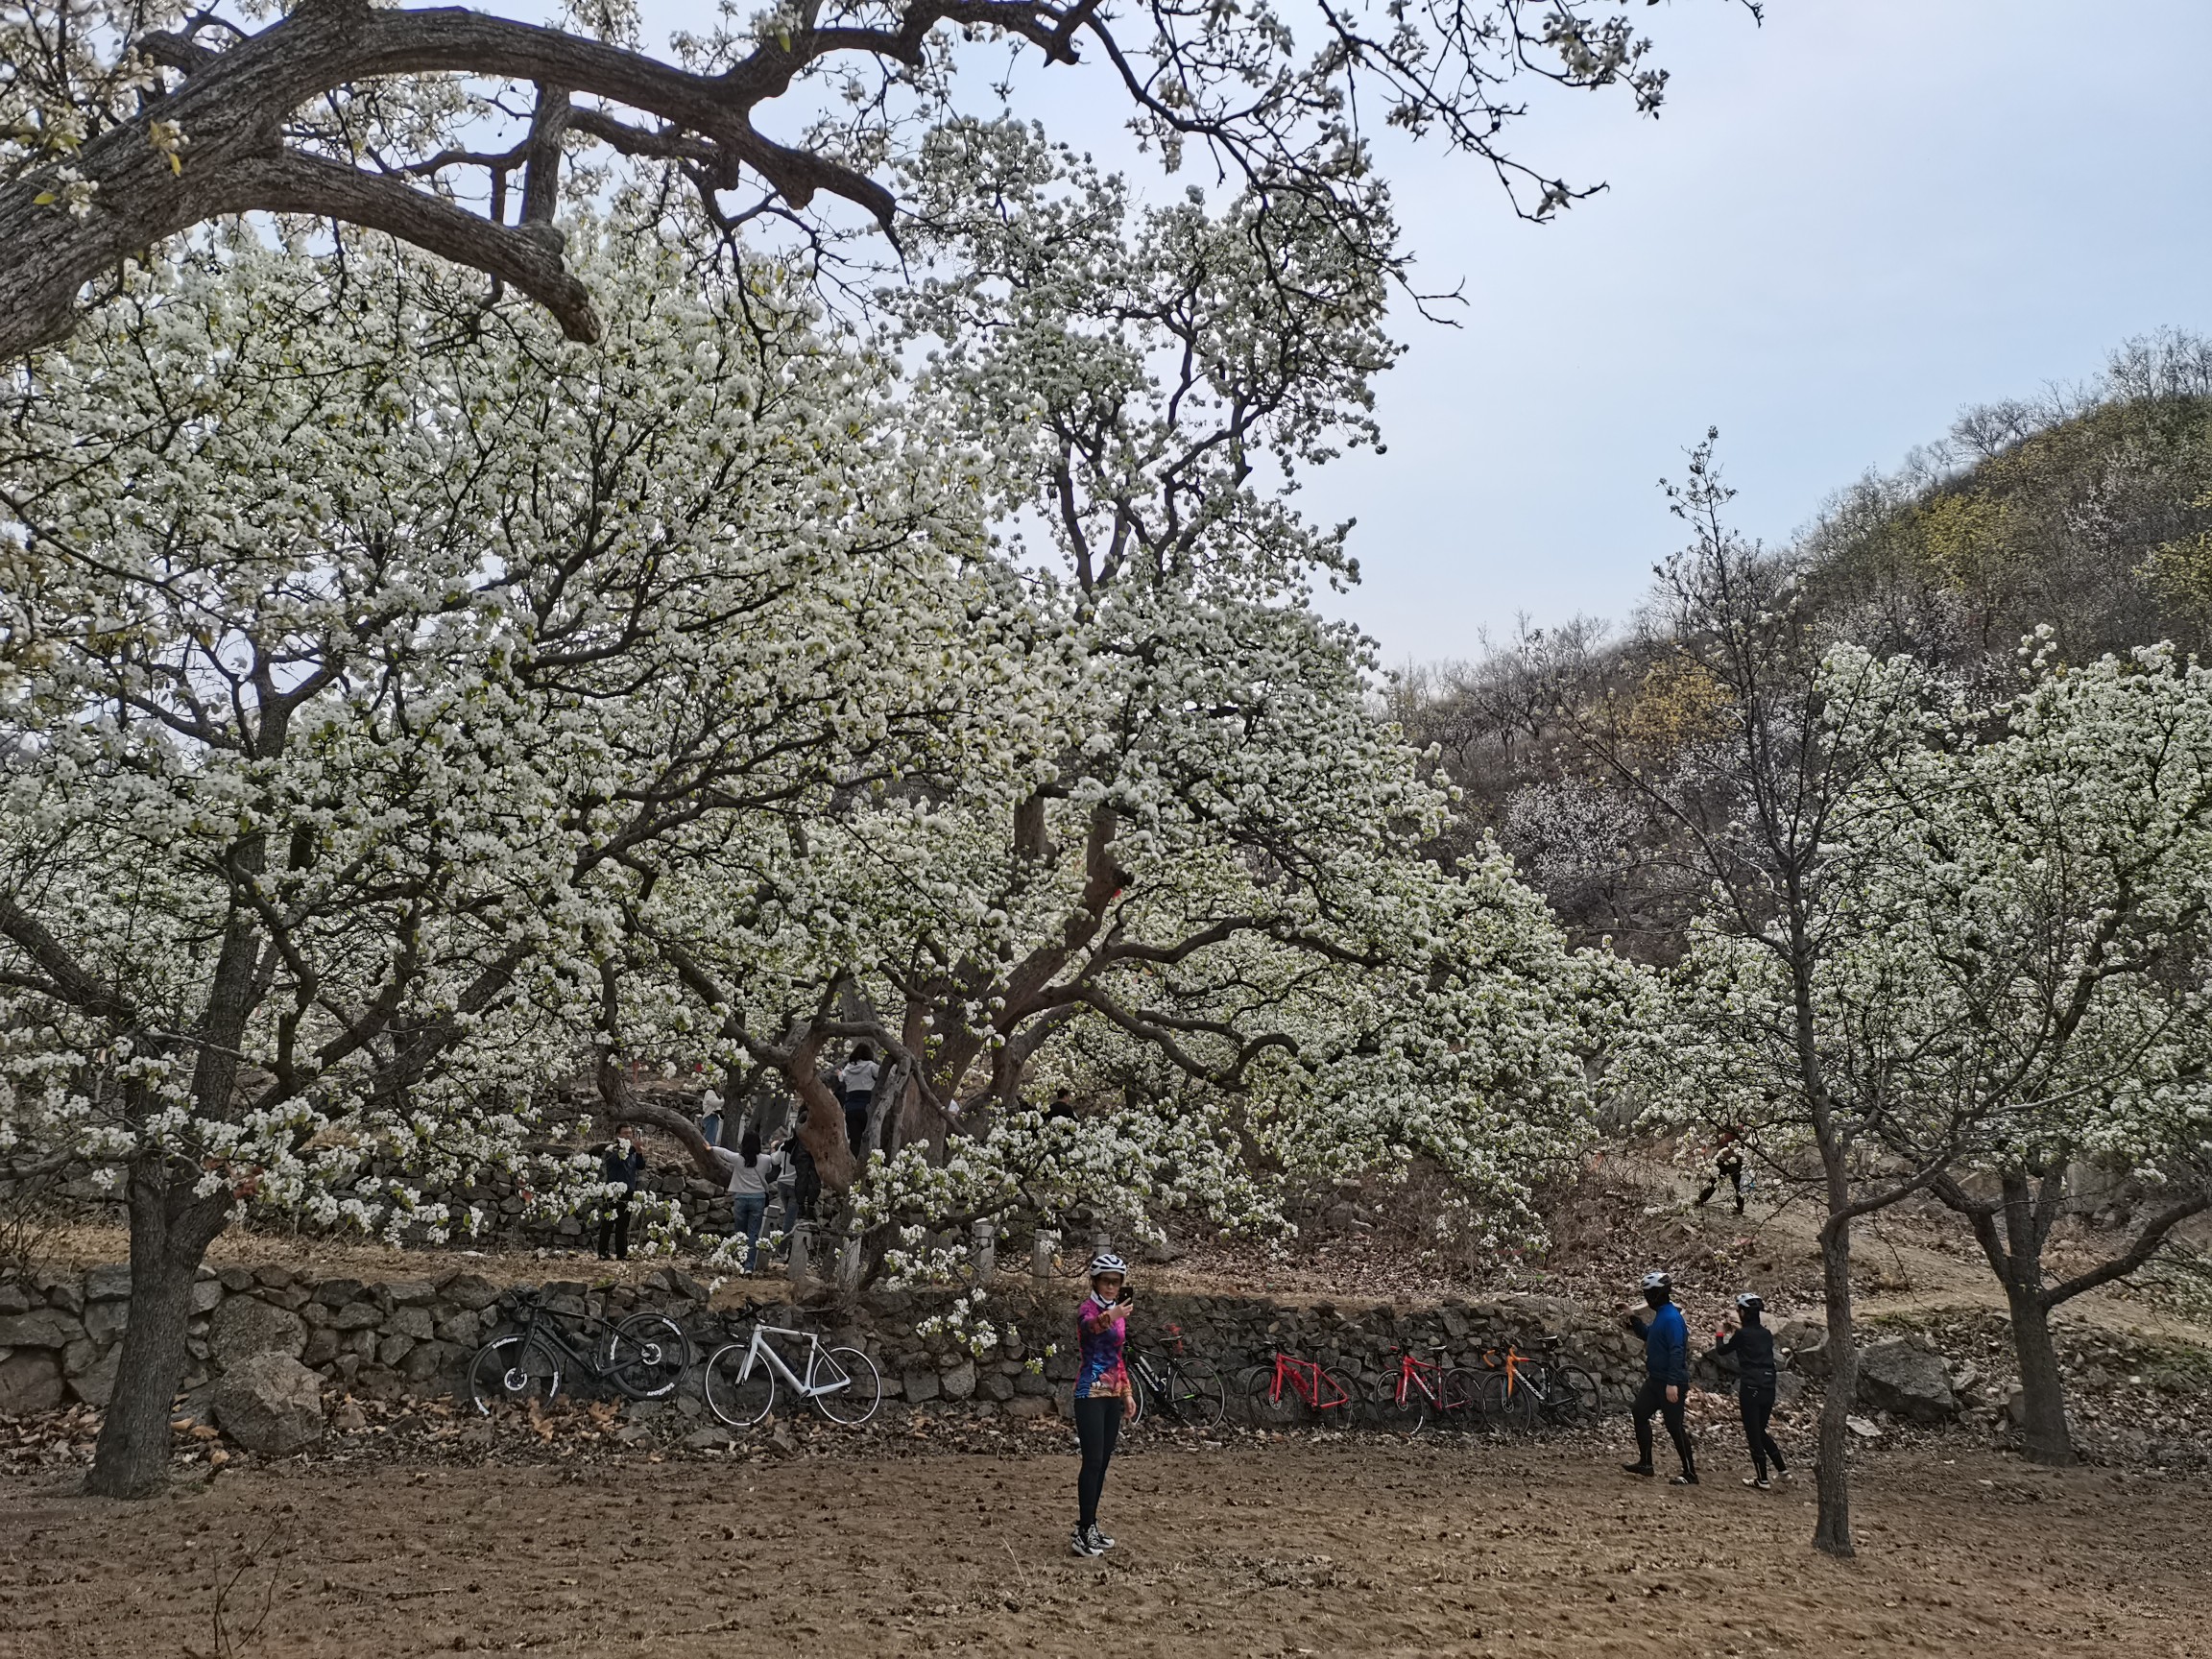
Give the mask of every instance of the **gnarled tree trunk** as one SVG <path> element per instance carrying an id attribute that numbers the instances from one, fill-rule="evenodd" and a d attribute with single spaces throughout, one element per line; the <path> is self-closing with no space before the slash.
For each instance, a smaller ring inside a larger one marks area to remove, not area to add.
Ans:
<path id="1" fill-rule="evenodd" d="M 197 1171 L 173 1169 L 166 1158 L 151 1157 L 132 1170 L 129 1190 L 131 1224 L 131 1305 L 112 1394 L 105 1414 L 85 1489 L 98 1496 L 136 1498 L 156 1494 L 166 1487 L 171 1452 L 171 1410 L 184 1370 L 193 1285 L 207 1246 L 225 1226 L 230 1196 L 227 1190 L 203 1199 L 192 1192 Z"/>
<path id="2" fill-rule="evenodd" d="M 2180 1223 L 2212 1208 L 2212 1190 L 2200 1174 L 2194 1187 L 2182 1186 L 2174 1203 L 2143 1223 L 2124 1251 L 2056 1285 L 2046 1285 L 2042 1268 L 2050 1233 L 2062 1210 L 2068 1177 L 2062 1161 L 2044 1169 L 2008 1170 L 2000 1175 L 1996 1199 L 1976 1198 L 1958 1181 L 1939 1182 L 1935 1190 L 1945 1204 L 1967 1218 L 2007 1296 L 2021 1382 L 2023 1453 L 2032 1462 L 2063 1466 L 2078 1460 L 2065 1411 L 2064 1381 L 2056 1351 L 2051 1316 L 2056 1307 L 2103 1285 L 2123 1279 L 2152 1260 Z"/>

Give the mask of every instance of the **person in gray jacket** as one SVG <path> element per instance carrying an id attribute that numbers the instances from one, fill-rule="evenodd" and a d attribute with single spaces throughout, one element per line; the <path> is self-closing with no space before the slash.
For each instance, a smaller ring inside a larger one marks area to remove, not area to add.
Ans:
<path id="1" fill-rule="evenodd" d="M 768 1187 L 775 1175 L 776 1162 L 763 1153 L 757 1131 L 747 1128 L 735 1152 L 724 1147 L 711 1148 L 716 1158 L 730 1172 L 728 1191 L 732 1201 L 734 1231 L 747 1237 L 749 1248 L 742 1271 L 749 1274 L 757 1270 L 759 1240 L 764 1222 Z"/>

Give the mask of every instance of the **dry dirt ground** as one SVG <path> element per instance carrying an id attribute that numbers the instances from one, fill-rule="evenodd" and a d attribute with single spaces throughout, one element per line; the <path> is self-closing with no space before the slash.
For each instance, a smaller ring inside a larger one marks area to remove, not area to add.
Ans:
<path id="1" fill-rule="evenodd" d="M 140 1654 L 394 1655 L 483 1648 L 581 1655 L 875 1654 L 1663 1656 L 1757 1654 L 2212 1655 L 2212 1485 L 2083 1470 L 2045 1474 L 1990 1454 L 1872 1454 L 1858 1464 L 1861 1555 L 1839 1562 L 1812 1552 L 1810 1490 L 1748 1493 L 1715 1447 L 1709 1483 L 1692 1491 L 1628 1480 L 1592 1447 L 1293 1441 L 1264 1448 L 1153 1450 L 1117 1461 L 1105 1516 L 1122 1542 L 1104 1561 L 1072 1560 L 1063 1551 L 1074 1461 L 1065 1453 L 733 1465 L 624 1463 L 589 1469 L 269 1466 L 139 1506 L 89 1501 L 57 1481 L 0 1481 L 0 1654 L 80 1659 Z"/>

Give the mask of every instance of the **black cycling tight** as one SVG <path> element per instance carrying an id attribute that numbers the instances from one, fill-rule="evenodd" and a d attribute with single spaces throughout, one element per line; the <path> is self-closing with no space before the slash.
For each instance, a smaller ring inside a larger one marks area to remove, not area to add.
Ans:
<path id="1" fill-rule="evenodd" d="M 1686 1426 L 1683 1396 L 1687 1393 L 1687 1387 L 1677 1386 L 1675 1400 L 1666 1399 L 1666 1387 L 1658 1379 L 1647 1376 L 1636 1398 L 1633 1407 L 1641 1464 L 1648 1470 L 1653 1460 L 1652 1414 L 1660 1414 L 1680 1459 L 1684 1474 L 1695 1474 L 1694 1449 Z"/>
<path id="2" fill-rule="evenodd" d="M 1126 1403 L 1120 1396 L 1075 1399 L 1073 1407 L 1082 1460 L 1078 1485 L 1080 1527 L 1094 1526 L 1109 1462 L 1114 1455 Z"/>
<path id="3" fill-rule="evenodd" d="M 1777 1399 L 1772 1384 L 1762 1388 L 1744 1387 L 1740 1391 L 1740 1404 L 1746 1439 L 1758 1479 L 1767 1479 L 1769 1462 L 1777 1475 L 1786 1469 L 1785 1458 L 1768 1432 L 1768 1426 Z"/>

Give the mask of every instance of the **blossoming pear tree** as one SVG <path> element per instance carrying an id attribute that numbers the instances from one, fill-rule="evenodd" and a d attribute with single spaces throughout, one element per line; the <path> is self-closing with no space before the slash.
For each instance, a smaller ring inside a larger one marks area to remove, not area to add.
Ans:
<path id="1" fill-rule="evenodd" d="M 1915 1115 L 1915 1136 L 1886 1141 L 1881 1132 L 1898 1099 L 1893 1076 L 1866 1061 L 1891 988 L 1866 976 L 1877 966 L 1856 950 L 1872 854 L 1848 832 L 1855 815 L 1872 809 L 1867 787 L 1892 757 L 1925 737 L 1925 684 L 1911 664 L 1876 662 L 1836 644 L 1796 595 L 1790 565 L 1740 541 L 1724 521 L 1728 497 L 1707 438 L 1673 501 L 1695 539 L 1663 571 L 1659 626 L 1646 644 L 1655 669 L 1699 683 L 1683 719 L 1655 733 L 1633 700 L 1602 691 L 1561 699 L 1579 744 L 1650 825 L 1642 837 L 1700 881 L 1707 895 L 1655 1010 L 1630 1026 L 1617 1076 L 1666 1122 L 1735 1131 L 1782 1169 L 1804 1166 L 1822 1208 L 1819 1235 L 1830 1376 L 1820 1415 L 1815 1547 L 1838 1555 L 1853 1552 L 1845 1419 L 1857 1391 L 1850 1240 L 1857 1220 L 1925 1190 L 1950 1166 L 1972 1115 L 1968 1103 Z"/>
<path id="2" fill-rule="evenodd" d="M 2025 1403 L 2023 1449 L 2040 1462 L 2074 1460 L 2050 1318 L 2066 1302 L 2144 1267 L 2183 1223 L 2212 1202 L 2212 671 L 2165 646 L 2063 666 L 2049 630 L 2024 647 L 2026 685 L 1993 706 L 1959 700 L 1927 742 L 1901 749 L 1848 831 L 1870 856 L 1854 954 L 1882 965 L 1883 985 L 1863 1018 L 1880 1040 L 1866 1053 L 1895 1078 L 1901 1101 L 1883 1127 L 1889 1142 L 1925 1141 L 1931 1115 L 1971 1126 L 1933 1191 L 1967 1219 L 2006 1294 Z M 2059 1220 L 2096 1207 L 2077 1190 L 2080 1180 L 2131 1185 L 2139 1218 L 2105 1241 L 2077 1240 L 2063 1277 L 2047 1277 L 2045 1250 Z"/>
<path id="3" fill-rule="evenodd" d="M 1568 953 L 1549 917 L 1493 853 L 1448 872 L 1428 857 L 1449 796 L 1368 705 L 1367 647 L 1311 612 L 1305 585 L 1315 572 L 1349 572 L 1340 532 L 1307 527 L 1260 460 L 1296 468 L 1369 437 L 1367 378 L 1389 360 L 1379 282 L 1332 259 L 1324 218 L 1256 237 L 1249 204 L 1135 209 L 1120 187 L 1009 124 L 943 132 L 916 201 L 949 275 L 917 286 L 905 314 L 933 349 L 912 397 L 991 454 L 997 517 L 1032 528 L 1015 554 L 1025 609 L 1000 614 L 1023 675 L 982 702 L 966 758 L 923 781 L 860 795 L 790 835 L 662 849 L 631 905 L 639 974 L 661 963 L 663 1016 L 730 1054 L 815 1065 L 831 1045 L 866 1038 L 886 1059 L 864 1145 L 890 1160 L 848 1214 L 881 1248 L 899 1227 L 958 1228 L 1019 1211 L 1051 1221 L 1079 1210 L 1144 1231 L 1155 1200 L 1233 1221 L 1272 1217 L 1271 1177 L 1286 1169 L 1391 1167 L 1417 1150 L 1438 1158 L 1516 1228 L 1532 1175 L 1582 1133 L 1601 964 Z M 1075 1123 L 1039 1119 L 1025 1101 L 1037 1068 L 1070 1076 L 1078 1045 L 1093 1077 L 1102 1055 L 1130 1081 L 1118 1105 Z M 812 1125 L 839 1118 L 827 1088 L 792 1074 Z"/>
<path id="4" fill-rule="evenodd" d="M 908 698 L 897 709 L 852 694 L 889 661 L 947 655 L 1000 592 L 965 576 L 983 547 L 960 445 L 885 413 L 883 364 L 816 334 L 807 310 L 767 275 L 704 292 L 653 237 L 607 228 L 578 262 L 598 294 L 607 349 L 572 345 L 525 302 L 492 304 L 449 269 L 369 241 L 326 262 L 246 250 L 156 265 L 61 350 L 38 355 L 11 380 L 0 436 L 0 1145 L 12 1159 L 67 1161 L 115 1184 L 130 1212 L 133 1310 L 91 1481 L 104 1493 L 146 1492 L 162 1480 L 193 1271 L 221 1229 L 257 1205 L 373 1230 L 464 1228 L 473 1219 L 421 1195 L 522 1155 L 549 1084 L 598 1029 L 603 963 L 627 923 L 595 877 L 712 811 L 799 824 L 880 764 L 969 717 L 943 686 L 885 675 Z M 539 1170 L 548 1191 L 589 1187 L 589 1166 Z"/>

